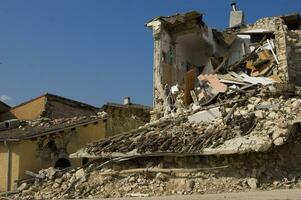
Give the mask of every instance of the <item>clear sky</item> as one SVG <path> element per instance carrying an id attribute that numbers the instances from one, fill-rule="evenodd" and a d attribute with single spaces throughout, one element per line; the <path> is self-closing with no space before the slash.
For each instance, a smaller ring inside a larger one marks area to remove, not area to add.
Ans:
<path id="1" fill-rule="evenodd" d="M 228 25 L 230 6 L 231 0 L 46 0 L 0 0 L 0 98 L 11 105 L 16 105 L 24 101 L 48 92 L 85 102 L 99 107 L 107 101 L 122 102 L 123 96 L 131 96 L 134 102 L 148 105 L 152 104 L 152 73 L 153 49 L 152 32 L 143 26 L 147 21 L 156 16 L 169 15 L 194 10 L 204 13 L 204 21 L 211 27 L 222 29 Z M 238 8 L 244 10 L 247 23 L 252 23 L 258 18 L 294 12 L 301 12 L 301 0 L 237 0 Z"/>

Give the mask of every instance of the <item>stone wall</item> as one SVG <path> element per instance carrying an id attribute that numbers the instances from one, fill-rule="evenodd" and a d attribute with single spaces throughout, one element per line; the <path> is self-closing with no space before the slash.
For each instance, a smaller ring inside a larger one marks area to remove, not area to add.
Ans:
<path id="1" fill-rule="evenodd" d="M 289 78 L 288 70 L 287 53 L 287 47 L 286 32 L 286 28 L 283 23 L 283 21 L 281 18 L 277 18 L 275 21 L 275 27 L 276 29 L 274 34 L 275 34 L 276 51 L 277 57 L 279 61 L 279 64 L 277 69 L 279 77 L 285 82 L 288 82 Z"/>
<path id="2" fill-rule="evenodd" d="M 301 68 L 300 64 L 301 58 L 300 59 L 301 51 L 301 43 L 299 42 L 301 38 L 301 30 L 288 30 L 287 26 L 284 21 L 281 17 L 270 17 L 268 18 L 263 18 L 258 20 L 253 24 L 248 26 L 247 30 L 256 29 L 263 29 L 270 30 L 274 31 L 275 38 L 275 42 L 277 57 L 279 61 L 279 65 L 277 67 L 278 74 L 281 79 L 285 82 L 292 83 L 292 84 L 301 85 L 301 80 L 297 77 L 300 77 L 301 73 Z"/>
<path id="3" fill-rule="evenodd" d="M 247 25 L 248 29 L 261 29 L 272 30 L 276 30 L 275 23 L 276 25 L 276 21 L 280 18 L 278 17 L 267 17 L 259 19 L 253 24 L 251 24 Z"/>
<path id="4" fill-rule="evenodd" d="M 103 110 L 107 113 L 109 117 L 107 121 L 106 128 L 106 137 L 112 136 L 115 135 L 135 129 L 141 126 L 142 126 L 150 121 L 150 108 L 146 107 L 130 105 L 110 105 L 106 104 L 102 109 Z"/>
<path id="5" fill-rule="evenodd" d="M 289 71 L 288 70 L 289 78 L 289 82 L 295 83 L 296 85 L 301 86 L 301 78 L 300 80 L 301 74 L 301 30 L 294 30 L 290 31 L 287 31 L 286 38 L 287 36 L 288 61 Z"/>

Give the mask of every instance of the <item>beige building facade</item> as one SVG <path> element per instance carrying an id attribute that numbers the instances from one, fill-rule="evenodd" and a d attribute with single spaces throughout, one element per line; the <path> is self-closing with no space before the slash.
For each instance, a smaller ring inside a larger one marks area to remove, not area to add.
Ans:
<path id="1" fill-rule="evenodd" d="M 0 192 L 14 190 L 18 184 L 18 180 L 27 179 L 26 171 L 30 171 L 36 173 L 41 169 L 50 167 L 52 166 L 56 168 L 77 167 L 84 164 L 82 159 L 69 159 L 69 154 L 73 153 L 80 148 L 84 147 L 87 144 L 105 137 L 106 135 L 106 119 L 92 119 L 77 122 L 73 124 L 64 126 L 64 127 L 35 132 L 34 134 L 22 133 L 22 131 L 17 135 L 0 138 L 0 167 L 1 171 L 0 176 Z"/>

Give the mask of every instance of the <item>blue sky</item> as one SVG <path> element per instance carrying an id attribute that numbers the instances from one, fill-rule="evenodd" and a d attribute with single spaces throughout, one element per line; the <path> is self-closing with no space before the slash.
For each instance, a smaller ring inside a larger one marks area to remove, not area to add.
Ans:
<path id="1" fill-rule="evenodd" d="M 98 106 L 108 101 L 121 102 L 124 96 L 131 96 L 134 102 L 148 105 L 152 104 L 152 76 L 153 44 L 151 31 L 144 27 L 145 22 L 156 16 L 167 15 L 194 10 L 204 13 L 204 20 L 209 26 L 221 29 L 228 25 L 228 21 L 231 1 L 227 0 L 46 0 L 0 0 L 0 83 L 0 98 L 11 105 L 16 105 L 24 101 L 35 97 L 47 92 L 63 96 Z M 301 12 L 301 5 L 299 0 L 237 0 L 238 8 L 245 10 L 246 22 L 250 23 L 261 17 L 277 15 L 294 12 Z"/>

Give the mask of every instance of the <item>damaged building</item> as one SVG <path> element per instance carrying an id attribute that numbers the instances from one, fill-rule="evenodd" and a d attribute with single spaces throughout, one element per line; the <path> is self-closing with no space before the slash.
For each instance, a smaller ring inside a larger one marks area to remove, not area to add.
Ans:
<path id="1" fill-rule="evenodd" d="M 60 119 L 52 120 L 48 118 L 42 118 L 35 120 L 10 120 L 0 124 L 1 128 L 0 133 L 0 167 L 1 171 L 0 178 L 0 192 L 14 190 L 15 185 L 18 185 L 23 179 L 27 179 L 29 174 L 37 172 L 41 169 L 52 167 L 61 169 L 73 166 L 73 167 L 80 166 L 86 162 L 85 159 L 73 160 L 69 160 L 69 154 L 76 151 L 80 148 L 89 143 L 105 137 L 106 132 L 105 125 L 106 118 L 97 116 L 92 117 L 62 118 Z M 1 126 L 5 124 L 5 128 Z"/>
<path id="2" fill-rule="evenodd" d="M 213 98 L 219 92 L 225 92 L 225 87 L 220 88 L 212 93 L 208 92 L 205 96 L 202 88 L 204 84 L 198 82 L 207 82 L 202 75 L 219 74 L 217 79 L 221 80 L 225 83 L 234 85 L 234 76 L 226 72 L 236 72 L 246 80 L 247 76 L 256 77 L 268 77 L 275 82 L 296 84 L 301 85 L 299 77 L 300 73 L 299 56 L 300 58 L 300 43 L 297 41 L 300 36 L 300 17 L 298 13 L 283 16 L 266 18 L 260 19 L 253 24 L 244 24 L 244 11 L 238 11 L 235 4 L 233 4 L 230 16 L 229 28 L 221 31 L 208 27 L 203 20 L 203 15 L 196 11 L 165 17 L 157 17 L 148 22 L 146 26 L 151 28 L 153 32 L 154 42 L 154 89 L 153 87 L 154 97 L 153 104 L 154 108 L 153 115 L 154 119 L 158 119 L 165 113 L 169 113 L 173 110 L 189 106 L 193 101 L 191 90 L 194 90 L 197 100 L 204 104 Z M 250 81 L 245 84 L 253 84 Z"/>
<path id="3" fill-rule="evenodd" d="M 128 97 L 124 104 L 108 103 L 99 108 L 80 102 L 70 99 L 52 94 L 47 93 L 45 94 L 16 106 L 12 107 L 0 102 L 0 169 L 2 173 L 0 175 L 0 192 L 13 191 L 15 187 L 23 183 L 24 181 L 33 180 L 32 176 L 36 174 L 39 170 L 51 167 L 53 168 L 52 172 L 72 167 L 79 167 L 86 164 L 89 160 L 88 158 L 70 159 L 69 154 L 73 153 L 89 143 L 94 142 L 106 137 L 134 129 L 142 126 L 150 120 L 149 107 L 131 103 Z"/>
<path id="4" fill-rule="evenodd" d="M 148 22 L 147 26 L 153 30 L 154 42 L 154 105 L 150 122 L 138 128 L 91 143 L 70 155 L 70 159 L 89 159 L 88 165 L 65 172 L 56 171 L 54 176 L 42 176 L 46 170 L 39 171 L 35 176 L 35 183 L 30 181 L 21 183 L 12 198 L 31 198 L 40 199 L 63 198 L 67 199 L 74 198 L 141 197 L 181 194 L 196 194 L 297 188 L 301 188 L 300 167 L 301 161 L 300 152 L 301 95 L 300 68 L 301 42 L 300 14 L 296 13 L 259 19 L 253 24 L 245 24 L 243 11 L 238 10 L 235 4 L 232 4 L 228 28 L 222 31 L 208 27 L 203 20 L 202 14 L 196 11 L 165 17 L 157 17 Z M 103 108 L 109 110 L 109 104 Z"/>

